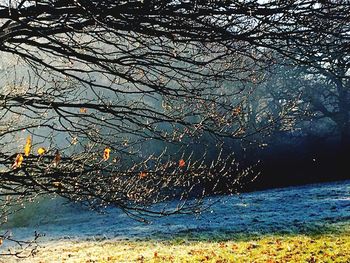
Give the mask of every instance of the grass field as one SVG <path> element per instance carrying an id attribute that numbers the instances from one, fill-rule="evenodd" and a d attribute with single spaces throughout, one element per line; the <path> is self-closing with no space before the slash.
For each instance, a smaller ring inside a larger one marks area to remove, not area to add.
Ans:
<path id="1" fill-rule="evenodd" d="M 48 243 L 38 251 L 35 257 L 26 259 L 25 262 L 147 262 L 350 262 L 350 227 L 340 232 L 332 233 L 328 231 L 324 233 L 308 234 L 279 234 L 259 236 L 226 236 L 214 237 L 208 240 L 208 236 L 197 237 L 183 236 L 176 237 L 169 240 L 149 240 L 127 241 L 97 240 L 79 241 L 61 241 L 53 243 Z"/>
<path id="2" fill-rule="evenodd" d="M 0 257 L 0 262 L 40 262 L 44 263 L 67 262 L 263 262 L 350 262 L 350 181 L 269 190 L 227 197 L 214 205 L 212 210 L 195 217 L 191 215 L 181 215 L 156 219 L 151 224 L 142 224 L 131 219 L 118 210 L 110 210 L 105 215 L 72 207 L 62 211 L 62 205 L 51 202 L 39 209 L 35 209 L 35 217 L 30 210 L 28 218 L 19 217 L 19 223 L 27 222 L 26 226 L 10 228 L 14 237 L 24 240 L 31 240 L 34 230 L 46 235 L 39 239 L 39 249 L 35 256 L 21 260 Z M 11 245 L 5 240 L 0 250 L 6 251 Z"/>

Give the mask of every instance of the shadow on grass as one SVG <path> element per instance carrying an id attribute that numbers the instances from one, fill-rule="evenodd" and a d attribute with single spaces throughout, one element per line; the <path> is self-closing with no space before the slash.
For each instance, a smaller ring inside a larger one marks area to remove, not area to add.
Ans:
<path id="1" fill-rule="evenodd" d="M 350 218 L 347 218 L 347 220 L 331 223 L 317 222 L 309 223 L 301 225 L 297 228 L 295 227 L 287 229 L 281 229 L 274 231 L 265 231 L 267 230 L 237 232 L 237 231 L 225 229 L 226 228 L 213 230 L 209 229 L 190 229 L 183 231 L 179 231 L 178 233 L 171 235 L 159 234 L 150 238 L 138 238 L 132 241 L 143 241 L 166 242 L 176 245 L 188 242 L 227 242 L 225 241 L 244 242 L 261 239 L 268 237 L 284 237 L 307 236 L 313 238 L 317 238 L 323 236 L 342 236 L 346 235 L 350 236 Z"/>

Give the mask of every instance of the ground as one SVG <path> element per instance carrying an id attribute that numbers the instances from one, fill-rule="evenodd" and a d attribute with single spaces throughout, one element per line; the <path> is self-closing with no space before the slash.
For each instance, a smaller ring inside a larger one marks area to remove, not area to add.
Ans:
<path id="1" fill-rule="evenodd" d="M 278 235 L 246 238 L 228 237 L 228 240 L 199 240 L 195 241 L 188 238 L 176 238 L 172 240 L 164 241 L 155 240 L 141 241 L 95 241 L 63 242 L 51 243 L 42 248 L 34 258 L 29 258 L 24 262 L 272 262 L 350 262 L 350 231 L 344 233 L 315 235 Z"/>
<path id="2" fill-rule="evenodd" d="M 198 217 L 181 215 L 156 219 L 150 224 L 143 224 L 132 220 L 116 209 L 110 209 L 107 214 L 99 214 L 73 206 L 64 206 L 55 200 L 32 207 L 29 212 L 25 212 L 16 219 L 24 226 L 12 225 L 7 226 L 16 237 L 29 238 L 34 230 L 47 235 L 40 240 L 40 247 L 36 256 L 20 261 L 27 262 L 174 262 L 332 262 L 350 262 L 350 181 L 320 184 L 263 191 L 222 198 L 217 197 L 207 201 L 219 201 L 209 210 Z M 4 258 L 6 263 L 15 259 Z M 3 249 L 7 248 L 5 243 Z"/>

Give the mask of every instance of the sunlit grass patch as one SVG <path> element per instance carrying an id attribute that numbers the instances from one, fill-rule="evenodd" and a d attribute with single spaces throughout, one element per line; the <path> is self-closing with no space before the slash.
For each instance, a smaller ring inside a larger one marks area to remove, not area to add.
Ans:
<path id="1" fill-rule="evenodd" d="M 184 236 L 175 238 L 170 240 L 116 241 L 109 240 L 105 241 L 85 241 L 50 243 L 41 249 L 34 259 L 28 259 L 28 262 L 147 262 L 350 262 L 350 231 L 347 230 L 341 233 L 331 233 L 308 235 L 303 234 L 289 235 L 270 235 L 240 238 L 234 237 L 230 239 L 225 238 L 221 241 L 217 239 L 211 241 L 206 238 L 202 240 L 198 240 L 188 239 Z"/>

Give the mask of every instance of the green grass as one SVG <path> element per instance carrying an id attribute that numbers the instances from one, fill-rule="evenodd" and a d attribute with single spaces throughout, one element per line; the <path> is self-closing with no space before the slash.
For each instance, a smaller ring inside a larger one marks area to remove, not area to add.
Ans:
<path id="1" fill-rule="evenodd" d="M 201 235 L 193 235 L 185 234 L 168 239 L 129 241 L 114 241 L 110 240 L 98 241 L 63 241 L 51 243 L 40 249 L 36 257 L 27 260 L 30 262 L 350 262 L 350 227 L 339 229 L 328 229 L 324 232 L 289 234 L 244 235 L 230 234 L 213 235 L 209 234 Z"/>

